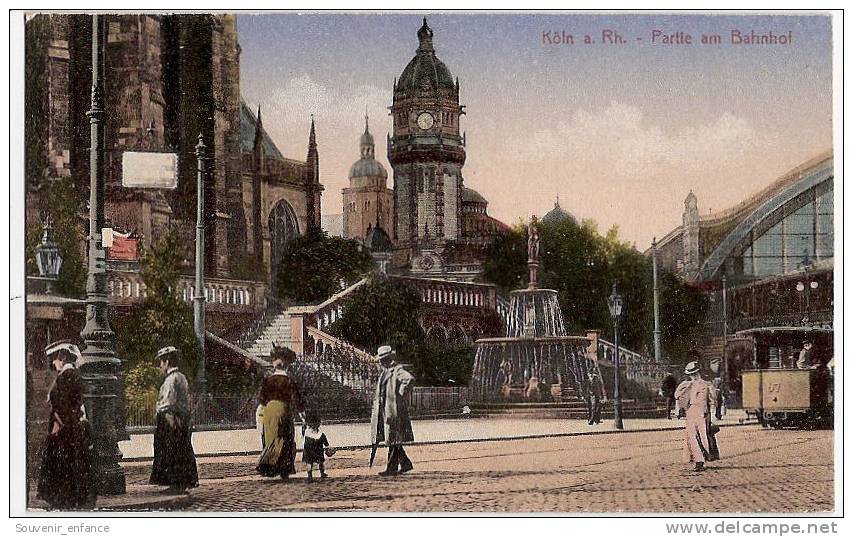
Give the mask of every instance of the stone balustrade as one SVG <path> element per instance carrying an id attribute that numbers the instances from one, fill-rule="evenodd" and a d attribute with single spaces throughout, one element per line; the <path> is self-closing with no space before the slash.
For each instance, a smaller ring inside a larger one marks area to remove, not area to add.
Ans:
<path id="1" fill-rule="evenodd" d="M 260 309 L 264 306 L 264 293 L 266 285 L 260 282 L 212 278 L 206 278 L 203 292 L 205 297 L 208 309 L 216 309 L 240 311 Z M 129 306 L 142 303 L 146 294 L 146 286 L 139 272 L 111 271 L 108 274 L 107 290 L 111 303 L 120 306 Z M 178 295 L 184 301 L 191 304 L 195 291 L 194 278 L 190 276 L 180 276 L 178 283 Z"/>
<path id="2" fill-rule="evenodd" d="M 412 287 L 418 291 L 424 304 L 431 305 L 478 308 L 495 310 L 497 300 L 496 289 L 494 285 L 478 283 L 464 282 L 395 276 L 389 278 L 400 281 Z"/>

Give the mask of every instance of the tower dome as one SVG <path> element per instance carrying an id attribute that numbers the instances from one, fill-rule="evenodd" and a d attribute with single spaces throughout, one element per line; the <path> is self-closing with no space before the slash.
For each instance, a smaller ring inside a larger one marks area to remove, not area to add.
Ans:
<path id="1" fill-rule="evenodd" d="M 568 220 L 577 225 L 577 221 L 573 215 L 562 209 L 559 203 L 559 197 L 555 201 L 554 208 L 547 213 L 542 217 L 541 221 L 546 224 L 558 223 L 563 221 Z"/>
<path id="2" fill-rule="evenodd" d="M 450 71 L 443 62 L 436 57 L 432 42 L 433 32 L 424 17 L 422 26 L 417 33 L 419 44 L 415 56 L 404 69 L 400 76 L 395 88 L 395 92 L 414 94 L 418 92 L 444 90 L 451 93 L 456 92 L 457 88 Z"/>
<path id="3" fill-rule="evenodd" d="M 375 160 L 375 145 L 373 136 L 369 130 L 368 116 L 365 116 L 365 130 L 360 139 L 360 148 L 361 158 L 351 166 L 349 174 L 350 179 L 366 177 L 387 179 L 387 172 L 384 167 L 379 161 Z"/>

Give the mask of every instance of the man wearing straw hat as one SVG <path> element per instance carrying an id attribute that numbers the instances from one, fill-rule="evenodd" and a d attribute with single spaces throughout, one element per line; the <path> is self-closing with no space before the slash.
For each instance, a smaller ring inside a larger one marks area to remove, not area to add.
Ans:
<path id="1" fill-rule="evenodd" d="M 156 405 L 156 427 L 154 435 L 154 460 L 149 483 L 168 486 L 165 492 L 174 493 L 185 493 L 188 488 L 198 486 L 197 467 L 191 437 L 189 394 L 189 385 L 187 379 L 178 369 L 180 357 L 179 351 L 172 345 L 159 349 L 156 355 L 164 379 L 160 389 Z"/>
<path id="2" fill-rule="evenodd" d="M 694 471 L 703 471 L 705 462 L 719 459 L 719 452 L 712 429 L 711 418 L 712 409 L 716 407 L 716 391 L 711 383 L 702 379 L 700 373 L 700 366 L 696 360 L 687 364 L 684 373 L 691 378 L 682 382 L 676 389 L 675 396 L 678 400 L 680 408 L 686 409 L 686 418 L 684 454 L 686 462 L 694 462 Z"/>
<path id="3" fill-rule="evenodd" d="M 377 357 L 383 369 L 377 383 L 371 417 L 371 443 L 374 447 L 371 458 L 371 464 L 377 446 L 384 441 L 388 446 L 388 458 L 386 469 L 378 475 L 389 476 L 405 473 L 414 468 L 403 447 L 402 443 L 415 441 L 409 414 L 409 398 L 414 378 L 402 365 L 396 362 L 396 353 L 389 345 L 378 347 Z"/>

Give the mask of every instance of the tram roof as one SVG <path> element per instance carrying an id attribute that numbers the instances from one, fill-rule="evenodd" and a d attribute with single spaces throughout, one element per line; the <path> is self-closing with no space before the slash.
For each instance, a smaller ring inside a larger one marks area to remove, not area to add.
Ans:
<path id="1" fill-rule="evenodd" d="M 781 326 L 777 326 L 773 327 L 761 327 L 748 329 L 736 332 L 732 337 L 757 335 L 764 334 L 785 333 L 818 334 L 833 334 L 833 328 L 819 327 L 803 327 Z"/>

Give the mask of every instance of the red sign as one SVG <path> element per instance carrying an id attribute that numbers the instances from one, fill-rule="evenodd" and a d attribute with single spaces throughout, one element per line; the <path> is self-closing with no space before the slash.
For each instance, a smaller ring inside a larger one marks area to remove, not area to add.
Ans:
<path id="1" fill-rule="evenodd" d="M 116 260 L 139 260 L 138 238 L 123 237 L 119 234 L 115 234 L 113 240 L 112 246 L 109 251 L 109 258 Z"/>

